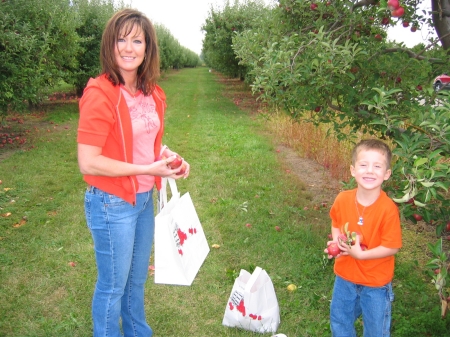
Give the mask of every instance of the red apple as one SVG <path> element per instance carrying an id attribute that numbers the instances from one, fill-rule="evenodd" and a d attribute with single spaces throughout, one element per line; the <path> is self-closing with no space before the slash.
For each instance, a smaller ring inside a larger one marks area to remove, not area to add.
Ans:
<path id="1" fill-rule="evenodd" d="M 395 81 L 397 83 L 401 83 L 402 80 L 401 77 L 397 77 Z"/>
<path id="2" fill-rule="evenodd" d="M 180 167 L 183 161 L 181 157 L 177 154 L 175 158 L 170 163 L 169 161 L 168 166 L 172 169 L 176 169 Z"/>
<path id="3" fill-rule="evenodd" d="M 332 244 L 328 245 L 327 250 L 328 254 L 334 257 L 341 253 L 341 251 L 338 246 L 337 243 L 330 243 Z"/>
<path id="4" fill-rule="evenodd" d="M 409 26 L 409 22 L 407 21 L 403 21 L 402 25 L 404 26 L 402 27 L 406 27 L 405 28 Z"/>
<path id="5" fill-rule="evenodd" d="M 349 241 L 346 235 L 342 233 L 338 235 L 338 239 L 340 242 L 348 244 L 349 242 Z"/>
<path id="6" fill-rule="evenodd" d="M 400 7 L 392 11 L 391 10 L 391 15 L 394 17 L 400 17 L 404 15 L 404 8 L 400 6 Z"/>
<path id="7" fill-rule="evenodd" d="M 249 223 L 248 222 L 245 226 L 249 228 L 250 228 L 253 226 Z"/>
<path id="8" fill-rule="evenodd" d="M 398 0 L 388 0 L 387 5 L 389 9 L 390 10 L 392 11 L 398 9 L 400 5 Z"/>
<path id="9" fill-rule="evenodd" d="M 416 221 L 421 221 L 423 218 L 420 214 L 414 213 L 413 216 L 414 217 Z"/>
<path id="10" fill-rule="evenodd" d="M 382 21 L 381 22 L 382 25 L 388 25 L 390 23 L 390 19 L 387 17 L 383 17 Z"/>
<path id="11" fill-rule="evenodd" d="M 314 111 L 316 112 L 320 112 L 321 111 L 321 107 L 320 106 L 316 106 L 318 107 L 315 107 Z"/>
<path id="12" fill-rule="evenodd" d="M 450 221 L 448 221 L 446 225 L 446 229 L 449 233 L 450 231 Z M 1 185 L 1 181 L 0 179 L 0 183 Z"/>
<path id="13" fill-rule="evenodd" d="M 434 270 L 434 274 L 436 274 L 436 275 L 440 273 L 440 269 L 438 268 Z"/>
<path id="14" fill-rule="evenodd" d="M 376 40 L 381 41 L 382 40 L 382 36 L 380 34 L 376 34 L 375 37 Z"/>
<path id="15" fill-rule="evenodd" d="M 421 85 L 417 85 L 416 89 L 419 91 L 421 91 L 423 89 Z"/>
<path id="16" fill-rule="evenodd" d="M 281 231 L 281 228 L 279 226 L 275 226 L 275 230 L 279 232 Z"/>
<path id="17" fill-rule="evenodd" d="M 184 163 L 181 167 L 181 170 L 177 173 L 175 174 L 177 175 L 181 175 L 185 174 L 186 170 L 186 166 Z"/>
<path id="18" fill-rule="evenodd" d="M 318 6 L 317 4 L 313 3 L 310 5 L 310 9 L 312 10 L 316 10 Z"/>
<path id="19" fill-rule="evenodd" d="M 413 25 L 410 29 L 411 32 L 415 32 L 417 29 L 417 27 Z"/>
<path id="20" fill-rule="evenodd" d="M 326 6 L 330 6 L 331 5 L 331 1 L 327 1 L 326 4 Z"/>

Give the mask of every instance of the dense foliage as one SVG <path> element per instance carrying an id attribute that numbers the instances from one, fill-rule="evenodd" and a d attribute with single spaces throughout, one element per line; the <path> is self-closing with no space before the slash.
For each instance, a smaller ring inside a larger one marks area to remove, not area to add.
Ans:
<path id="1" fill-rule="evenodd" d="M 397 145 L 394 150 L 396 160 L 393 166 L 393 178 L 384 186 L 399 205 L 403 217 L 414 222 L 421 218 L 436 226 L 436 235 L 441 235 L 450 219 L 449 189 L 450 185 L 450 105 L 447 93 L 435 93 L 431 85 L 434 77 L 447 71 L 448 57 L 445 37 L 450 33 L 446 30 L 449 0 L 432 1 L 433 9 L 437 8 L 432 16 L 419 10 L 420 1 L 412 0 L 399 1 L 404 13 L 400 17 L 388 6 L 387 1 L 369 0 L 357 1 L 317 0 L 309 1 L 279 0 L 275 7 L 264 10 L 255 2 L 226 4 L 222 10 L 212 10 L 204 26 L 206 34 L 203 47 L 208 65 L 228 75 L 236 75 L 236 64 L 242 72 L 238 76 L 248 78 L 257 97 L 283 109 L 295 119 L 301 117 L 317 124 L 328 124 L 339 140 L 371 135 L 388 139 Z M 419 27 L 436 31 L 442 40 L 431 38 L 428 45 L 420 44 L 412 48 L 386 41 L 388 27 L 397 24 L 414 31 Z M 447 301 L 445 282 L 448 265 L 445 254 L 438 257 L 442 271 L 435 279 L 442 300 Z M 243 12 L 250 20 L 243 26 L 240 19 Z"/>
<path id="2" fill-rule="evenodd" d="M 194 67 L 199 66 L 201 62 L 199 56 L 194 52 L 181 45 L 165 26 L 156 23 L 155 28 L 157 32 L 158 41 L 160 57 L 161 69 L 165 70 L 172 69 L 180 69 L 186 67 Z"/>
<path id="3" fill-rule="evenodd" d="M 74 67 L 77 63 L 76 56 L 79 50 L 79 37 L 75 30 L 78 25 L 78 15 L 68 1 L 44 0 L 18 0 L 16 1 L 1 1 L 0 6 L 0 53 L 0 115 L 5 115 L 8 108 L 16 110 L 22 109 L 29 103 L 37 103 L 40 99 L 40 88 L 53 85 L 64 76 L 64 72 L 70 67 Z"/>
<path id="4" fill-rule="evenodd" d="M 75 0 L 71 1 L 61 0 L 2 0 L 0 5 L 0 58 L 0 115 L 2 119 L 10 112 L 22 111 L 31 104 L 36 104 L 44 100 L 49 88 L 59 84 L 61 80 L 74 85 L 79 96 L 88 79 L 98 74 L 100 70 L 99 57 L 100 43 L 103 30 L 107 21 L 116 10 L 125 7 L 124 3 L 112 0 Z M 157 26 L 158 39 L 161 49 L 161 69 L 195 67 L 200 63 L 199 56 L 181 45 L 163 26 Z"/>

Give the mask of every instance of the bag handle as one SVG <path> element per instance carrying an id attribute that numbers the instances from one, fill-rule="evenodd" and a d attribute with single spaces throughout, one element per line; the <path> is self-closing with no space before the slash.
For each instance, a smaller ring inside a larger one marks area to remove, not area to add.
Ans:
<path id="1" fill-rule="evenodd" d="M 246 284 L 244 291 L 246 293 L 250 293 L 251 290 L 256 281 L 260 275 L 262 271 L 262 268 L 258 267 L 256 267 L 249 280 Z"/>
<path id="2" fill-rule="evenodd" d="M 173 197 L 179 198 L 179 192 L 176 184 L 176 180 L 172 178 L 162 178 L 161 181 L 161 187 L 158 200 L 158 213 L 162 210 L 167 203 L 168 202 L 167 197 L 167 183 L 168 181 L 169 185 L 171 191 L 171 195 L 173 199 Z"/>

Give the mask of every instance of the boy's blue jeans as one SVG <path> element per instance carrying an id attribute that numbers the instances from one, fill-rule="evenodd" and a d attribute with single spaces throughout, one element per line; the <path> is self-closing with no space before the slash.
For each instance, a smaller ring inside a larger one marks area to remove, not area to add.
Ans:
<path id="1" fill-rule="evenodd" d="M 364 337 L 390 337 L 391 313 L 391 306 L 394 296 L 391 283 L 381 287 L 371 287 L 359 285 L 347 281 L 336 275 L 331 303 L 330 316 L 332 337 L 356 337 L 356 333 L 354 324 L 357 318 L 362 315 L 364 332 Z"/>
<path id="2" fill-rule="evenodd" d="M 121 337 L 120 318 L 122 319 L 122 329 L 125 337 L 152 337 L 152 330 L 146 321 L 144 306 L 144 286 L 147 278 L 149 262 L 154 233 L 154 209 L 152 191 L 137 194 L 136 205 L 133 206 L 117 196 L 105 192 L 94 187 L 90 187 L 85 194 L 85 209 L 87 224 L 92 234 L 98 275 L 92 303 L 92 315 L 94 327 L 94 337 Z"/>

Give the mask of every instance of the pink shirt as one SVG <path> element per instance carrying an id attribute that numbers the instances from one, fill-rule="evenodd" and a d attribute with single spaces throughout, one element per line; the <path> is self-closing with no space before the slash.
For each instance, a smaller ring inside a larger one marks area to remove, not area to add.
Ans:
<path id="1" fill-rule="evenodd" d="M 156 136 L 160 128 L 160 122 L 156 110 L 156 106 L 152 96 L 144 96 L 140 90 L 134 97 L 126 89 L 121 86 L 121 90 L 128 106 L 133 128 L 133 164 L 143 164 L 147 165 L 154 162 L 154 147 Z M 150 191 L 154 187 L 155 178 L 154 176 L 146 175 L 138 175 L 137 178 L 139 185 L 138 193 Z"/>

